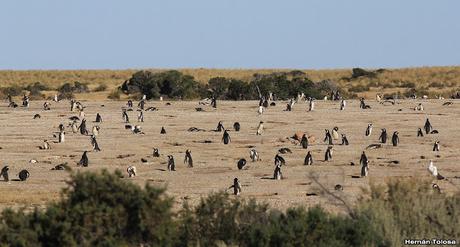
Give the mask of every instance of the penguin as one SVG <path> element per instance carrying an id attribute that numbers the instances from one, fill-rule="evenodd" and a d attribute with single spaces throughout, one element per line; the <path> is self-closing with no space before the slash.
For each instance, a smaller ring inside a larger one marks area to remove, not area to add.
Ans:
<path id="1" fill-rule="evenodd" d="M 166 156 L 168 157 L 168 165 L 167 167 L 168 171 L 177 171 L 175 170 L 175 166 L 174 157 L 171 155 Z"/>
<path id="2" fill-rule="evenodd" d="M 382 128 L 381 130 L 381 134 L 379 138 L 379 139 L 381 142 L 382 143 L 386 143 L 387 141 L 387 132 L 385 128 Z"/>
<path id="3" fill-rule="evenodd" d="M 340 110 L 343 111 L 344 110 L 346 105 L 346 102 L 343 98 L 340 105 Z"/>
<path id="4" fill-rule="evenodd" d="M 88 135 L 88 131 L 86 127 L 86 119 L 82 119 L 82 121 L 79 127 L 78 127 L 80 131 L 80 134 L 84 135 Z"/>
<path id="5" fill-rule="evenodd" d="M 430 133 L 433 128 L 428 118 L 427 118 L 425 123 L 424 126 L 425 132 L 426 134 L 430 134 Z"/>
<path id="6" fill-rule="evenodd" d="M 144 122 L 144 114 L 143 110 L 140 110 L 138 116 L 138 122 Z"/>
<path id="7" fill-rule="evenodd" d="M 129 123 L 129 117 L 126 110 L 124 109 L 123 108 L 122 114 L 122 118 L 125 123 Z"/>
<path id="8" fill-rule="evenodd" d="M 58 142 L 61 143 L 65 142 L 65 131 L 61 131 L 60 133 L 59 131 L 58 138 Z"/>
<path id="9" fill-rule="evenodd" d="M 71 124 L 72 131 L 73 133 L 77 133 L 78 131 L 78 129 L 77 122 L 73 121 Z"/>
<path id="10" fill-rule="evenodd" d="M 325 161 L 330 161 L 328 160 L 332 159 L 332 146 L 328 146 L 327 150 L 326 148 L 325 157 Z"/>
<path id="11" fill-rule="evenodd" d="M 166 134 L 166 131 L 164 127 L 162 127 L 160 133 L 161 134 Z"/>
<path id="12" fill-rule="evenodd" d="M 424 136 L 423 132 L 421 128 L 418 128 L 417 137 L 423 137 Z"/>
<path id="13" fill-rule="evenodd" d="M 325 129 L 325 135 L 324 142 L 328 142 L 328 145 L 333 145 L 332 138 L 332 137 L 328 129 Z"/>
<path id="14" fill-rule="evenodd" d="M 92 135 L 96 137 L 97 135 L 98 137 L 99 133 L 100 127 L 98 126 L 93 126 L 92 131 Z"/>
<path id="15" fill-rule="evenodd" d="M 30 175 L 29 171 L 28 171 L 24 169 L 25 170 L 21 170 L 19 173 L 19 179 L 22 181 L 26 181 L 30 176 Z"/>
<path id="16" fill-rule="evenodd" d="M 309 111 L 313 111 L 314 109 L 315 103 L 312 97 L 309 102 Z"/>
<path id="17" fill-rule="evenodd" d="M 247 162 L 246 159 L 243 158 L 241 159 L 237 162 L 237 167 L 239 170 L 243 169 Z"/>
<path id="18" fill-rule="evenodd" d="M 152 156 L 155 157 L 160 157 L 159 150 L 158 148 L 153 148 L 153 152 Z"/>
<path id="19" fill-rule="evenodd" d="M 59 123 L 58 130 L 61 132 L 65 130 L 65 129 L 64 125 L 61 123 L 60 125 Z"/>
<path id="20" fill-rule="evenodd" d="M 254 149 L 251 149 L 250 152 L 250 157 L 252 161 L 252 162 L 259 161 L 260 159 L 258 152 Z"/>
<path id="21" fill-rule="evenodd" d="M 264 109 L 265 110 L 263 106 L 261 106 L 263 105 L 259 106 L 258 110 L 258 114 L 260 115 L 264 113 Z"/>
<path id="22" fill-rule="evenodd" d="M 368 159 L 366 153 L 365 155 L 365 151 L 363 151 L 360 158 L 360 165 L 363 166 L 368 163 Z"/>
<path id="23" fill-rule="evenodd" d="M 434 151 L 440 151 L 440 143 L 441 142 L 437 141 L 434 143 L 433 150 Z"/>
<path id="24" fill-rule="evenodd" d="M 240 194 L 242 190 L 241 189 L 241 185 L 238 179 L 239 178 L 234 178 L 233 186 L 232 184 L 229 188 L 229 189 L 233 188 L 233 193 L 234 195 L 238 195 Z"/>
<path id="25" fill-rule="evenodd" d="M 273 179 L 277 180 L 281 180 L 282 178 L 281 165 L 276 165 L 274 171 Z"/>
<path id="26" fill-rule="evenodd" d="M 332 130 L 332 136 L 334 140 L 338 140 L 339 139 L 339 135 L 338 132 L 339 128 L 338 127 L 334 127 Z"/>
<path id="27" fill-rule="evenodd" d="M 342 138 L 342 142 L 341 145 L 349 145 L 349 142 L 345 134 L 341 134 Z"/>
<path id="28" fill-rule="evenodd" d="M 127 103 L 127 107 L 132 108 L 133 106 L 133 101 L 132 100 L 128 100 Z"/>
<path id="29" fill-rule="evenodd" d="M 280 148 L 278 151 L 279 153 L 284 154 L 288 153 L 292 153 L 292 152 L 289 148 L 283 147 L 284 148 Z"/>
<path id="30" fill-rule="evenodd" d="M 263 126 L 264 122 L 262 121 L 261 120 L 257 129 L 256 135 L 262 135 L 262 134 L 264 130 L 264 124 Z"/>
<path id="31" fill-rule="evenodd" d="M 231 139 L 229 134 L 226 129 L 225 131 L 224 129 L 224 131 L 223 135 L 222 140 L 225 145 L 229 144 L 231 141 Z"/>
<path id="32" fill-rule="evenodd" d="M 286 108 L 285 111 L 292 111 L 292 107 L 291 104 L 287 103 L 289 104 L 286 104 Z"/>
<path id="33" fill-rule="evenodd" d="M 216 126 L 216 131 L 219 132 L 226 130 L 225 129 L 223 125 L 222 121 L 219 121 L 217 127 Z"/>
<path id="34" fill-rule="evenodd" d="M 371 123 L 369 123 L 366 129 L 365 136 L 370 136 L 372 132 L 373 124 Z"/>
<path id="35" fill-rule="evenodd" d="M 367 160 L 366 162 L 362 164 L 361 173 L 361 177 L 366 177 L 368 174 L 369 167 L 368 166 L 369 161 Z"/>
<path id="36" fill-rule="evenodd" d="M 193 160 L 191 155 L 191 151 L 187 149 L 185 154 L 184 163 L 184 164 L 188 164 L 188 166 L 189 168 L 193 167 Z"/>
<path id="37" fill-rule="evenodd" d="M 85 113 L 82 109 L 79 113 L 79 115 L 80 119 L 84 119 L 85 117 Z"/>
<path id="38" fill-rule="evenodd" d="M 130 178 L 135 176 L 137 175 L 137 171 L 135 166 L 128 166 L 127 169 L 128 177 L 130 177 Z"/>
<path id="39" fill-rule="evenodd" d="M 3 177 L 4 181 L 7 182 L 9 181 L 9 177 L 8 173 L 9 169 L 9 166 L 5 166 L 1 169 L 0 173 L 0 177 Z"/>
<path id="40" fill-rule="evenodd" d="M 360 107 L 361 109 L 365 109 L 366 103 L 365 105 L 364 98 L 361 98 L 360 101 Z"/>
<path id="41" fill-rule="evenodd" d="M 40 149 L 47 150 L 51 149 L 49 144 L 47 140 L 44 140 L 43 143 L 43 147 Z"/>
<path id="42" fill-rule="evenodd" d="M 137 125 L 136 125 L 135 126 L 131 126 L 132 133 L 135 134 L 146 134 L 142 131 L 141 126 Z"/>
<path id="43" fill-rule="evenodd" d="M 93 146 L 93 150 L 97 152 L 102 150 L 100 149 L 95 136 L 93 135 L 92 134 L 90 138 L 91 142 L 92 146 Z"/>
<path id="44" fill-rule="evenodd" d="M 99 123 L 103 121 L 101 115 L 98 113 L 97 112 L 95 122 L 98 122 Z"/>
<path id="45" fill-rule="evenodd" d="M 72 99 L 70 102 L 70 108 L 71 112 L 73 112 L 76 106 L 76 101 Z"/>
<path id="46" fill-rule="evenodd" d="M 309 144 L 308 139 L 306 135 L 307 134 L 303 134 L 302 138 L 300 142 L 301 145 L 303 149 L 307 149 Z"/>
<path id="47" fill-rule="evenodd" d="M 264 99 L 263 104 L 262 102 L 262 106 L 265 108 L 268 108 L 269 104 L 267 99 Z"/>
<path id="48" fill-rule="evenodd" d="M 240 132 L 240 123 L 239 122 L 235 122 L 233 125 L 234 130 L 238 132 L 239 130 Z"/>
<path id="49" fill-rule="evenodd" d="M 44 102 L 43 107 L 44 111 L 50 110 L 50 104 L 48 102 Z"/>
<path id="50" fill-rule="evenodd" d="M 311 151 L 308 151 L 306 156 L 304 160 L 304 165 L 312 165 L 313 163 L 313 159 L 311 153 Z"/>
<path id="51" fill-rule="evenodd" d="M 399 132 L 397 131 L 396 130 L 393 134 L 392 138 L 392 142 L 393 146 L 397 146 L 399 143 Z"/>
<path id="52" fill-rule="evenodd" d="M 216 108 L 217 108 L 217 101 L 216 97 L 213 96 L 211 99 L 211 107 Z"/>
<path id="53" fill-rule="evenodd" d="M 431 175 L 435 177 L 439 180 L 442 180 L 446 178 L 440 174 L 439 173 L 436 166 L 433 165 L 433 161 L 431 159 L 428 167 L 429 168 L 427 168 Z"/>
<path id="54" fill-rule="evenodd" d="M 87 155 L 87 151 L 84 151 L 84 152 L 78 164 L 80 166 L 87 167 L 89 164 L 89 160 Z"/>
<path id="55" fill-rule="evenodd" d="M 145 104 L 145 102 L 143 98 L 142 100 L 140 100 L 139 104 L 138 102 L 138 107 L 142 110 L 144 110 Z"/>

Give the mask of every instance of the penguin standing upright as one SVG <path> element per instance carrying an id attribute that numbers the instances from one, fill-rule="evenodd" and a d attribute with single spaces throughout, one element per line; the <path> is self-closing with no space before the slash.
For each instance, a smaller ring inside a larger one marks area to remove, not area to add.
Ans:
<path id="1" fill-rule="evenodd" d="M 92 135 L 94 136 L 98 136 L 99 134 L 100 127 L 98 126 L 93 126 L 92 131 Z"/>
<path id="2" fill-rule="evenodd" d="M 254 149 L 251 149 L 250 152 L 250 157 L 252 161 L 252 162 L 259 161 L 260 159 L 258 152 Z"/>
<path id="3" fill-rule="evenodd" d="M 434 151 L 440 151 L 440 143 L 441 142 L 437 141 L 434 143 L 433 150 Z"/>
<path id="4" fill-rule="evenodd" d="M 166 134 L 166 131 L 164 127 L 162 127 L 160 133 L 161 134 Z"/>
<path id="5" fill-rule="evenodd" d="M 71 128 L 73 133 L 77 133 L 78 131 L 78 127 L 77 122 L 73 121 L 71 124 Z"/>
<path id="6" fill-rule="evenodd" d="M 393 134 L 392 138 L 392 142 L 393 146 L 397 146 L 399 143 L 399 132 L 397 131 L 396 130 Z"/>
<path id="7" fill-rule="evenodd" d="M 345 134 L 341 134 L 342 138 L 342 144 L 340 145 L 349 145 L 349 142 Z"/>
<path id="8" fill-rule="evenodd" d="M 332 159 L 332 146 L 328 146 L 328 147 L 325 153 L 325 161 L 330 161 L 328 160 Z"/>
<path id="9" fill-rule="evenodd" d="M 87 167 L 89 164 L 89 160 L 87 155 L 87 151 L 84 151 L 84 152 L 78 164 L 79 165 L 85 167 Z"/>
<path id="10" fill-rule="evenodd" d="M 95 122 L 102 122 L 103 121 L 101 116 L 98 112 L 96 115 L 96 119 Z"/>
<path id="11" fill-rule="evenodd" d="M 343 98 L 341 102 L 340 109 L 341 111 L 345 109 L 346 103 L 346 102 Z"/>
<path id="12" fill-rule="evenodd" d="M 369 161 L 367 160 L 366 162 L 362 164 L 361 173 L 361 177 L 366 177 L 368 174 L 368 169 L 369 171 L 368 165 Z"/>
<path id="13" fill-rule="evenodd" d="M 301 145 L 303 149 L 307 149 L 309 144 L 308 139 L 306 135 L 307 134 L 303 134 L 302 138 L 300 142 Z"/>
<path id="14" fill-rule="evenodd" d="M 366 129 L 365 136 L 370 136 L 372 132 L 373 124 L 371 123 L 369 123 Z"/>
<path id="15" fill-rule="evenodd" d="M 131 122 L 129 121 L 129 117 L 127 113 L 126 109 L 123 109 L 122 114 L 123 121 L 126 123 L 127 123 Z"/>
<path id="16" fill-rule="evenodd" d="M 421 128 L 418 128 L 417 137 L 423 137 L 424 136 L 423 132 Z"/>
<path id="17" fill-rule="evenodd" d="M 263 126 L 264 122 L 262 121 L 261 120 L 257 129 L 256 135 L 262 135 L 262 134 L 264 130 L 264 124 Z"/>
<path id="18" fill-rule="evenodd" d="M 239 130 L 240 132 L 240 123 L 239 122 L 235 122 L 233 125 L 234 130 L 238 132 Z"/>
<path id="19" fill-rule="evenodd" d="M 234 195 L 238 195 L 240 194 L 242 190 L 241 189 L 241 185 L 238 179 L 239 178 L 234 178 L 233 186 L 232 184 L 229 188 L 229 189 L 233 188 L 233 193 Z"/>
<path id="20" fill-rule="evenodd" d="M 385 128 L 384 128 L 382 129 L 381 130 L 381 134 L 379 138 L 379 139 L 381 142 L 382 143 L 386 143 L 387 141 L 387 132 Z"/>
<path id="21" fill-rule="evenodd" d="M 9 180 L 8 170 L 9 172 L 9 166 L 5 166 L 1 169 L 0 173 L 0 177 L 3 177 L 4 181 L 8 182 Z"/>
<path id="22" fill-rule="evenodd" d="M 47 140 L 44 140 L 43 144 L 43 148 L 44 150 L 48 150 L 51 149 L 49 144 Z"/>
<path id="23" fill-rule="evenodd" d="M 224 131 L 223 135 L 222 140 L 225 145 L 229 144 L 231 140 L 230 136 L 227 130 L 224 130 Z"/>
<path id="24" fill-rule="evenodd" d="M 168 165 L 167 167 L 168 171 L 175 171 L 175 164 L 174 157 L 172 155 L 168 155 Z"/>
<path id="25" fill-rule="evenodd" d="M 152 156 L 155 157 L 160 157 L 159 150 L 158 148 L 153 148 L 153 152 Z"/>
<path id="26" fill-rule="evenodd" d="M 427 118 L 425 123 L 424 126 L 424 127 L 426 134 L 429 134 L 432 130 L 433 128 L 428 118 Z"/>
<path id="27" fill-rule="evenodd" d="M 91 143 L 93 147 L 93 150 L 97 152 L 102 150 L 100 149 L 96 139 L 96 136 L 93 135 L 89 138 L 91 139 Z"/>
<path id="28" fill-rule="evenodd" d="M 311 151 L 308 151 L 306 156 L 304 160 L 304 165 L 312 165 L 313 163 L 313 159 L 311 153 Z"/>
<path id="29" fill-rule="evenodd" d="M 186 163 L 190 168 L 193 167 L 193 160 L 191 155 L 191 151 L 187 149 L 185 154 L 184 163 L 184 164 Z"/>
<path id="30" fill-rule="evenodd" d="M 360 165 L 364 166 L 363 165 L 368 163 L 368 159 L 365 153 L 365 151 L 363 151 L 360 158 Z"/>
<path id="31" fill-rule="evenodd" d="M 144 122 L 144 111 L 143 110 L 139 110 L 138 118 L 138 122 Z"/>
<path id="32" fill-rule="evenodd" d="M 309 111 L 313 111 L 314 109 L 315 104 L 313 98 L 311 98 L 309 102 Z"/>
<path id="33" fill-rule="evenodd" d="M 220 132 L 225 130 L 224 126 L 223 125 L 222 121 L 219 121 L 217 126 L 216 131 Z"/>
<path id="34" fill-rule="evenodd" d="M 133 177 L 137 175 L 137 171 L 135 166 L 128 166 L 127 169 L 128 177 Z"/>
<path id="35" fill-rule="evenodd" d="M 82 121 L 79 127 L 80 133 L 83 135 L 87 135 L 88 133 L 88 131 L 86 127 L 86 119 L 82 119 Z"/>
<path id="36" fill-rule="evenodd" d="M 61 143 L 65 142 L 65 131 L 61 131 L 60 133 L 59 131 L 58 138 L 58 142 Z"/>
<path id="37" fill-rule="evenodd" d="M 339 139 L 339 135 L 338 131 L 339 129 L 338 127 L 334 127 L 331 132 L 332 132 L 332 136 L 334 140 L 338 140 Z"/>

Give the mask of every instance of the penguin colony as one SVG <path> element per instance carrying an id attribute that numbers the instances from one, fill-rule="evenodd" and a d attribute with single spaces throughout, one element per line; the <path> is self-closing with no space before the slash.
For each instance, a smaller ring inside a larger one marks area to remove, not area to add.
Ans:
<path id="1" fill-rule="evenodd" d="M 256 169 L 266 170 L 260 177 L 270 179 L 275 183 L 279 180 L 289 180 L 291 166 L 305 165 L 304 171 L 306 175 L 311 168 L 306 167 L 336 166 L 340 171 L 339 162 L 344 151 L 357 153 L 356 158 L 348 161 L 354 165 L 359 160 L 359 166 L 354 167 L 351 175 L 357 175 L 362 179 L 374 176 L 373 172 L 378 162 L 379 149 L 394 150 L 391 152 L 405 152 L 412 145 L 406 141 L 409 135 L 424 141 L 426 148 L 420 151 L 420 156 L 432 157 L 431 161 L 419 160 L 435 181 L 444 179 L 442 167 L 436 164 L 447 148 L 442 144 L 450 142 L 439 137 L 439 131 L 432 126 L 429 104 L 417 103 L 421 117 L 416 123 L 409 123 L 414 127 L 412 132 L 398 130 L 399 125 L 392 123 L 381 124 L 378 117 L 367 117 L 355 122 L 362 124 L 363 130 L 360 134 L 352 133 L 339 122 L 334 122 L 324 119 L 328 126 L 324 130 L 324 138 L 315 138 L 310 132 L 314 132 L 319 137 L 319 128 L 306 122 L 303 130 L 309 132 L 300 134 L 298 140 L 287 141 L 265 136 L 288 136 L 298 129 L 293 129 L 291 133 L 282 133 L 277 127 L 311 118 L 321 118 L 322 111 L 331 109 L 344 116 L 350 111 L 359 111 L 371 116 L 378 105 L 372 101 L 346 101 L 334 93 L 334 108 L 330 103 L 300 95 L 296 98 L 287 100 L 286 108 L 274 101 L 272 95 L 264 97 L 252 108 L 256 121 L 250 122 L 243 118 L 238 117 L 238 108 L 234 109 L 233 118 L 224 117 L 227 112 L 219 109 L 222 105 L 239 104 L 235 102 L 226 102 L 217 105 L 217 99 L 213 97 L 210 104 L 202 106 L 203 112 L 195 112 L 195 106 L 181 111 L 191 110 L 186 114 L 206 114 L 216 112 L 214 122 L 208 124 L 218 124 L 215 129 L 205 128 L 201 122 L 183 122 L 189 126 L 180 133 L 179 127 L 169 124 L 167 119 L 178 117 L 165 114 L 167 104 L 147 100 L 143 97 L 137 104 L 130 100 L 127 104 L 119 102 L 118 112 L 111 114 L 96 106 L 88 107 L 84 104 L 75 100 L 70 101 L 70 112 L 68 107 L 63 115 L 61 107 L 69 101 L 63 100 L 42 103 L 31 101 L 27 96 L 23 97 L 22 106 L 12 107 L 8 111 L 17 112 L 21 110 L 30 112 L 29 121 L 37 126 L 43 121 L 52 118 L 56 121 L 54 126 L 44 126 L 49 129 L 48 133 L 36 133 L 40 138 L 36 145 L 41 152 L 51 157 L 57 149 L 69 153 L 65 157 L 67 164 L 52 164 L 48 169 L 51 173 L 70 168 L 81 169 L 98 166 L 102 159 L 116 160 L 118 166 L 124 166 L 126 178 L 137 179 L 145 177 L 146 171 L 170 172 L 170 182 L 174 182 L 174 175 L 183 172 L 187 168 L 197 174 L 211 164 L 225 160 L 233 160 L 233 165 L 228 168 L 239 172 L 235 176 L 228 178 L 228 182 L 232 182 L 230 187 L 235 195 L 245 195 L 241 188 L 245 186 L 247 192 L 253 185 L 246 174 Z M 34 180 L 34 174 L 30 172 L 33 163 L 13 166 L 3 161 L 0 179 L 9 182 Z M 119 159 L 105 155 L 108 146 L 113 147 L 107 140 L 106 129 L 119 132 L 123 137 L 117 150 Z M 151 141 L 150 151 L 143 153 L 137 152 L 141 144 L 136 140 L 146 140 L 155 136 L 157 141 Z M 206 139 L 198 145 L 191 146 L 179 136 L 191 136 L 198 141 L 201 133 L 206 133 Z M 348 182 L 343 182 L 332 187 L 337 191 L 347 191 Z M 88 144 L 75 145 L 76 140 L 83 137 L 89 139 Z M 195 133 L 186 133 L 190 126 L 202 127 Z M 273 113 L 285 120 L 282 124 L 273 119 Z M 156 131 L 144 131 L 144 126 L 155 126 Z M 211 158 L 203 159 L 202 152 L 212 153 Z M 179 157 L 184 157 L 183 165 L 174 161 Z M 367 145 L 375 145 L 376 149 L 364 150 Z M 364 141 L 366 145 L 355 145 L 357 140 Z M 225 150 L 237 148 L 238 154 Z M 437 183 L 436 188 L 443 190 L 442 183 Z M 177 142 L 168 140 L 172 134 Z M 392 104 L 396 113 L 399 106 Z M 3 107 L 12 106 L 11 101 Z M 159 121 L 158 116 L 167 117 Z M 267 141 L 273 148 L 267 148 Z M 137 121 L 129 121 L 134 116 Z M 167 147 L 167 143 L 176 148 Z M 35 162 L 44 162 L 43 158 Z M 159 138 L 165 142 L 158 143 Z M 192 152 L 198 156 L 192 157 Z M 190 180 L 195 175 L 190 174 Z M 440 122 L 434 121 L 435 126 Z"/>

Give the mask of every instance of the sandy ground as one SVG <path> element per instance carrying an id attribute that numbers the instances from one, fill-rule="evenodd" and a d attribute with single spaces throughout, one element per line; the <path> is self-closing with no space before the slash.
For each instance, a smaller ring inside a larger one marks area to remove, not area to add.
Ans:
<path id="1" fill-rule="evenodd" d="M 31 175 L 27 181 L 0 182 L 0 208 L 44 206 L 47 202 L 58 199 L 69 177 L 67 172 L 49 170 L 56 165 L 67 161 L 74 171 L 114 170 L 119 168 L 125 173 L 127 165 L 137 166 L 138 176 L 126 179 L 140 185 L 147 183 L 167 187 L 167 191 L 180 204 L 184 199 L 195 205 L 207 193 L 224 190 L 232 184 L 233 178 L 238 177 L 243 187 L 242 198 L 253 198 L 269 203 L 273 208 L 284 209 L 291 206 L 310 206 L 319 204 L 331 211 L 342 211 L 343 207 L 338 201 L 322 192 L 310 176 L 316 176 L 321 184 L 333 193 L 352 203 L 362 196 L 371 183 L 382 183 L 392 178 L 411 177 L 431 178 L 426 168 L 432 158 L 440 173 L 447 177 L 448 181 L 436 181 L 446 193 L 458 191 L 460 180 L 460 170 L 457 157 L 460 145 L 459 121 L 460 111 L 460 102 L 456 101 L 450 106 L 441 105 L 448 100 L 406 100 L 395 105 L 385 106 L 374 101 L 368 101 L 372 109 L 360 110 L 358 101 L 349 101 L 345 111 L 339 111 L 339 102 L 317 101 L 315 112 L 307 112 L 307 103 L 296 104 L 291 112 L 285 112 L 285 102 L 277 102 L 277 106 L 269 107 L 262 116 L 257 114 L 258 102 L 253 101 L 243 102 L 219 101 L 217 109 L 198 105 L 197 101 L 171 102 L 170 106 L 163 102 L 149 101 L 145 107 L 158 107 L 158 111 L 145 113 L 145 123 L 137 123 L 136 111 L 129 112 L 131 123 L 141 125 L 146 135 L 137 135 L 125 130 L 121 115 L 121 108 L 126 102 L 108 101 L 83 101 L 89 130 L 94 124 L 95 116 L 98 111 L 104 119 L 98 141 L 102 151 L 89 153 L 90 165 L 86 168 L 76 166 L 83 152 L 92 149 L 89 137 L 74 133 L 67 127 L 66 142 L 57 144 L 53 134 L 61 123 L 68 125 L 70 116 L 79 115 L 70 111 L 69 101 L 53 103 L 50 111 L 42 111 L 43 101 L 32 101 L 30 108 L 8 108 L 4 101 L 0 106 L 0 165 L 10 165 L 10 179 L 16 179 L 20 170 L 27 169 Z M 352 178 L 360 174 L 359 159 L 362 151 L 370 144 L 378 142 L 380 128 L 386 128 L 390 138 L 393 131 L 399 131 L 401 143 L 397 148 L 387 144 L 382 148 L 366 151 L 370 161 L 369 177 L 363 178 Z M 325 129 L 331 129 L 335 126 L 339 127 L 339 133 L 346 133 L 350 142 L 349 146 L 334 145 L 332 161 L 324 162 L 324 155 L 327 145 L 322 141 Z M 282 169 L 285 179 L 279 181 L 271 179 L 274 168 L 273 158 L 280 147 L 289 147 L 293 154 L 284 154 L 287 164 Z M 315 136 L 317 140 L 305 150 L 285 139 L 299 129 Z M 213 132 L 220 119 L 228 129 L 237 121 L 241 124 L 241 132 L 230 131 L 232 142 L 228 145 L 221 144 L 222 132 Z M 422 127 L 427 117 L 440 134 L 416 138 L 417 127 Z M 194 161 L 194 168 L 187 168 L 183 162 L 186 149 L 191 149 Z M 174 155 L 178 171 L 172 172 L 166 171 L 168 154 Z M 255 146 L 263 161 L 250 162 L 249 154 L 250 146 Z M 304 166 L 303 161 L 308 149 L 313 152 L 314 166 Z M 240 158 L 246 158 L 248 162 L 247 169 L 238 170 L 236 164 Z M 50 139 L 52 150 L 38 150 L 44 139 Z M 265 132 L 260 136 L 255 135 L 259 121 L 265 121 Z M 368 123 L 373 123 L 374 131 L 370 137 L 365 137 L 364 133 Z M 412 108 L 419 102 L 423 102 L 426 111 L 416 113 Z M 441 141 L 441 151 L 433 153 L 432 149 L 435 140 Z M 160 148 L 161 158 L 152 158 L 152 147 Z M 203 128 L 206 132 L 187 132 L 190 127 Z M 342 184 L 343 191 L 334 191 L 335 184 Z M 167 130 L 167 135 L 159 135 L 162 125 Z M 196 112 L 194 107 L 203 107 L 204 112 Z M 120 160 L 117 155 L 134 155 Z M 41 114 L 41 119 L 32 119 L 35 113 Z M 148 162 L 142 163 L 140 158 L 146 158 Z M 38 163 L 28 163 L 32 159 L 36 159 Z M 213 143 L 200 143 L 208 139 Z M 315 192 L 319 196 L 306 196 Z M 400 164 L 390 164 L 395 159 Z M 358 165 L 350 166 L 351 161 Z"/>

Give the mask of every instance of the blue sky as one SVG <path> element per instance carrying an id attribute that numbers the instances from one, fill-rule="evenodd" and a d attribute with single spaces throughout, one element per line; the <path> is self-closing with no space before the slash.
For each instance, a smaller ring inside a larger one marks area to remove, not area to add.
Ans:
<path id="1" fill-rule="evenodd" d="M 311 69 L 365 67 L 369 68 L 460 65 L 460 1 L 454 0 L 431 1 L 419 0 L 390 0 L 384 1 L 362 0 L 349 1 L 307 0 L 287 0 L 283 1 L 261 0 L 167 0 L 162 1 L 150 0 L 76 0 L 72 1 L 52 0 L 1 0 L 0 5 L 0 69 L 94 69 L 163 68 L 285 68 Z"/>

